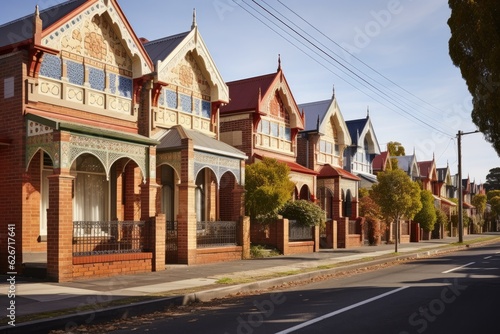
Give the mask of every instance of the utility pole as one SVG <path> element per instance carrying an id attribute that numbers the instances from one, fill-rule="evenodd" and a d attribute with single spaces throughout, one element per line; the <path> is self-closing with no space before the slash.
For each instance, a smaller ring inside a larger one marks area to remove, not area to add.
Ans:
<path id="1" fill-rule="evenodd" d="M 461 144 L 461 137 L 464 135 L 480 132 L 478 130 L 470 132 L 463 132 L 459 130 L 457 134 L 458 150 L 458 207 L 458 234 L 459 238 L 458 242 L 463 244 L 463 205 L 462 182 L 462 165 Z"/>

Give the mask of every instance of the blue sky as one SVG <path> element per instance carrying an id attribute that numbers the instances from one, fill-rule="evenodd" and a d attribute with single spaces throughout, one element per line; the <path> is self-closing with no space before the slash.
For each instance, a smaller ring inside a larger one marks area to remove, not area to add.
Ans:
<path id="1" fill-rule="evenodd" d="M 449 28 L 447 24 L 450 11 L 446 0 L 358 0 L 354 1 L 324 0 L 303 1 L 297 0 L 259 0 L 260 4 L 308 39 L 314 46 L 292 32 L 292 37 L 273 24 L 282 26 L 275 18 L 259 16 L 265 12 L 250 0 L 192 0 L 176 1 L 154 0 L 117 0 L 138 36 L 152 40 L 190 30 L 195 7 L 198 27 L 224 80 L 230 81 L 269 73 L 276 70 L 278 53 L 281 57 L 282 66 L 297 104 L 327 99 L 331 98 L 333 86 L 345 121 L 365 117 L 368 108 L 381 149 L 385 150 L 387 141 L 401 141 L 408 154 L 415 150 L 418 161 L 430 160 L 435 156 L 438 167 L 445 167 L 448 162 L 452 173 L 457 173 L 457 146 L 456 135 L 458 131 L 474 131 L 475 127 L 470 118 L 471 97 L 458 69 L 451 62 L 448 52 Z M 479 132 L 462 137 L 463 176 L 470 175 L 471 181 L 484 182 L 489 169 L 500 166 L 500 158 Z M 3 3 L 0 13 L 0 24 L 32 12 L 37 3 L 42 10 L 62 0 L 23 0 Z M 270 28 L 249 13 L 258 17 L 274 30 Z"/>

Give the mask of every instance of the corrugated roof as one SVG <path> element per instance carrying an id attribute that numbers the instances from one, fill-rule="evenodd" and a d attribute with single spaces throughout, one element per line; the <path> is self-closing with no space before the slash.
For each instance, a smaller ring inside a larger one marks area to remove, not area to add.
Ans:
<path id="1" fill-rule="evenodd" d="M 148 54 L 154 63 L 158 61 L 162 61 L 167 58 L 170 53 L 179 45 L 190 32 L 189 31 L 181 33 L 156 40 L 147 42 L 143 44 Z"/>
<path id="2" fill-rule="evenodd" d="M 353 145 L 362 146 L 363 144 L 362 142 L 361 145 L 358 145 L 358 134 L 361 134 L 364 130 L 366 126 L 368 121 L 368 117 L 367 117 L 362 119 L 350 120 L 345 122 L 349 131 L 350 137 L 351 135 L 352 143 Z"/>
<path id="3" fill-rule="evenodd" d="M 304 131 L 318 131 L 319 127 L 328 111 L 329 108 L 333 100 L 322 100 L 324 101 L 311 102 L 298 105 L 299 110 L 304 111 L 305 119 L 305 127 Z M 319 119 L 319 125 L 318 123 Z"/>
<path id="4" fill-rule="evenodd" d="M 398 167 L 404 171 L 407 172 L 409 171 L 414 158 L 414 155 L 406 155 L 404 156 L 393 156 L 390 158 L 396 158 L 398 162 Z"/>
<path id="5" fill-rule="evenodd" d="M 6 46 L 22 42 L 33 37 L 33 23 L 35 8 L 33 8 L 33 13 L 10 22 L 0 25 L 0 48 Z M 44 30 L 86 2 L 88 0 L 70 0 L 60 4 L 44 9 L 40 11 L 40 17 L 42 20 Z"/>
<path id="6" fill-rule="evenodd" d="M 445 168 L 436 168 L 437 175 L 438 177 L 438 181 L 442 182 L 446 182 L 446 177 L 448 173 L 448 167 L 443 167 Z"/>
<path id="7" fill-rule="evenodd" d="M 431 170 L 433 163 L 432 159 L 431 161 L 422 161 L 417 163 L 419 167 L 421 177 L 426 177 L 424 178 L 430 177 Z"/>
<path id="8" fill-rule="evenodd" d="M 262 96 L 266 93 L 275 79 L 279 72 L 269 74 L 230 82 L 226 83 L 229 89 L 229 94 L 230 102 L 221 108 L 221 114 L 228 114 L 234 112 L 250 110 L 256 110 L 259 102 L 259 88 Z"/>
<path id="9" fill-rule="evenodd" d="M 245 153 L 221 141 L 215 139 L 195 130 L 187 129 L 179 125 L 173 127 L 160 139 L 160 143 L 157 147 L 157 151 L 162 151 L 175 150 L 181 148 L 181 140 L 184 138 L 191 138 L 193 142 L 193 146 L 195 150 L 242 159 L 242 160 L 247 158 Z"/>

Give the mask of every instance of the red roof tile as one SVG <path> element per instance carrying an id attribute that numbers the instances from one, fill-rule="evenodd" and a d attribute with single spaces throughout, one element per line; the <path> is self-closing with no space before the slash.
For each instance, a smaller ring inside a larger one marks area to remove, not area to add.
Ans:
<path id="1" fill-rule="evenodd" d="M 373 168 L 373 170 L 377 171 L 381 171 L 385 170 L 385 164 L 387 163 L 388 155 L 389 157 L 389 152 L 387 151 L 383 151 L 385 152 L 381 152 L 381 154 L 376 156 L 373 160 L 372 164 Z"/>
<path id="2" fill-rule="evenodd" d="M 259 88 L 262 95 L 266 93 L 275 79 L 279 72 L 269 74 L 235 81 L 225 83 L 228 85 L 229 91 L 230 102 L 221 108 L 221 114 L 227 114 L 233 112 L 252 110 L 256 110 L 259 102 Z"/>
<path id="3" fill-rule="evenodd" d="M 345 179 L 349 179 L 358 181 L 361 179 L 360 178 L 353 174 L 339 167 L 335 167 L 329 164 L 322 166 L 319 172 L 319 176 L 317 176 L 321 178 L 334 177 L 340 177 Z"/>
<path id="4" fill-rule="evenodd" d="M 314 175 L 318 175 L 318 172 L 303 166 L 293 161 L 284 160 L 272 157 L 275 159 L 279 162 L 286 164 L 290 169 L 291 171 L 308 174 Z M 258 154 L 254 154 L 254 157 L 259 160 L 263 160 L 263 156 L 262 156 Z"/>

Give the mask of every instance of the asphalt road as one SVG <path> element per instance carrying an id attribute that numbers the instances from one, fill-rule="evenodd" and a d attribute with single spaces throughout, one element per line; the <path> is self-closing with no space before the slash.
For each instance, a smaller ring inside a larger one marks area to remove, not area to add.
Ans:
<path id="1" fill-rule="evenodd" d="M 159 319 L 145 318 L 135 323 L 125 324 L 106 328 L 109 333 L 139 333 L 146 332 L 169 333 L 233 333 L 242 334 L 265 333 L 375 333 L 500 333 L 500 243 L 490 245 L 452 253 L 443 256 L 424 259 L 346 277 L 331 279 L 254 296 L 229 299 L 185 309 L 181 312 L 161 315 Z"/>

